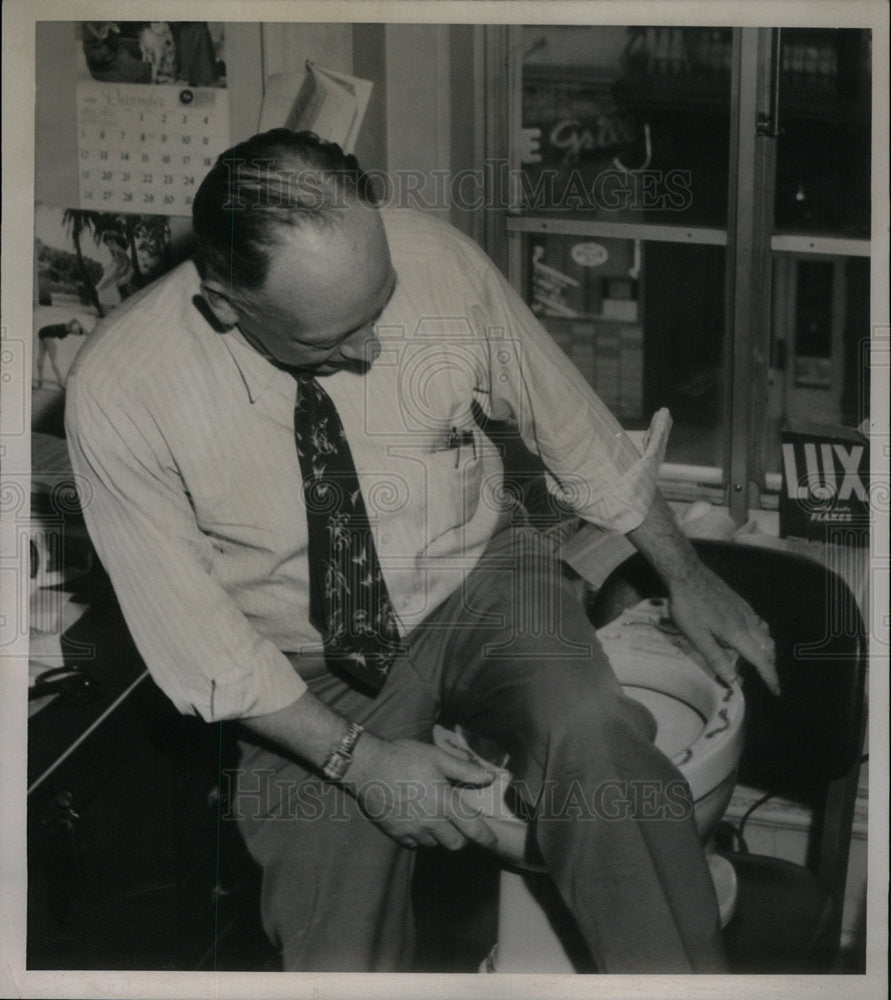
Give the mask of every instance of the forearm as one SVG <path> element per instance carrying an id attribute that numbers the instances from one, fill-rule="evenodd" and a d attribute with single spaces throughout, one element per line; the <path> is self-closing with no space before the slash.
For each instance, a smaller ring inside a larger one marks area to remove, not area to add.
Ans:
<path id="1" fill-rule="evenodd" d="M 485 785 L 491 782 L 492 774 L 480 766 L 450 755 L 434 746 L 407 739 L 387 740 L 364 730 L 354 748 L 352 760 L 342 776 L 345 788 L 357 798 L 361 808 L 393 839 L 407 847 L 440 845 L 450 849 L 461 848 L 470 838 L 488 848 L 494 846 L 495 838 L 480 815 L 468 815 L 466 809 L 456 812 L 455 784 Z M 350 723 L 307 691 L 286 707 L 270 714 L 243 719 L 242 724 L 249 732 L 275 745 L 282 752 L 321 772 L 331 751 L 341 744 Z"/>
<path id="2" fill-rule="evenodd" d="M 727 683 L 736 679 L 736 657 L 727 651 L 734 651 L 755 666 L 772 692 L 779 693 L 779 684 L 776 673 L 773 644 L 766 626 L 744 600 L 727 586 L 722 579 L 702 564 L 689 540 L 683 535 L 672 512 L 658 492 L 647 515 L 639 526 L 627 534 L 630 540 L 652 564 L 667 585 L 671 599 L 672 618 L 719 677 Z"/>
<path id="3" fill-rule="evenodd" d="M 673 513 L 661 495 L 657 492 L 648 513 L 639 526 L 626 534 L 630 541 L 650 562 L 670 589 L 673 584 L 684 581 L 701 572 L 702 566 L 690 542 L 682 532 Z"/>
<path id="4" fill-rule="evenodd" d="M 350 721 L 326 705 L 307 690 L 298 698 L 282 709 L 271 713 L 242 719 L 241 724 L 244 729 L 277 747 L 281 752 L 318 770 L 322 769 L 331 751 L 340 744 L 347 732 Z M 364 753 L 376 739 L 370 733 L 363 733 L 356 747 L 355 754 Z"/>
<path id="5" fill-rule="evenodd" d="M 275 746 L 280 752 L 318 771 L 322 770 L 332 750 L 341 745 L 351 721 L 326 705 L 309 691 L 305 691 L 301 696 L 280 710 L 267 714 L 241 719 L 241 726 L 248 732 Z M 364 729 L 353 751 L 353 759 L 343 777 L 352 782 L 375 778 L 379 755 L 386 754 L 389 742 Z"/>

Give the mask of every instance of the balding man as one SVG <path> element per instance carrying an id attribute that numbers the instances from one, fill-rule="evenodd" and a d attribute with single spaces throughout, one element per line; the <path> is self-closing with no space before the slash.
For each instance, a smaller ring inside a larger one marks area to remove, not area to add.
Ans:
<path id="1" fill-rule="evenodd" d="M 494 843 L 483 817 L 460 809 L 455 783 L 487 784 L 492 775 L 433 747 L 430 732 L 437 719 L 460 723 L 505 747 L 542 856 L 601 971 L 720 971 L 723 959 L 714 893 L 680 775 L 652 743 L 654 724 L 647 711 L 623 694 L 548 544 L 507 501 L 500 452 L 474 422 L 474 412 L 515 423 L 526 444 L 543 458 L 562 501 L 587 521 L 628 534 L 668 582 L 675 619 L 719 674 L 732 681 L 731 646 L 759 667 L 768 685 L 776 687 L 768 635 L 749 607 L 699 564 L 655 489 L 668 415 L 659 413 L 642 456 L 481 251 L 449 226 L 413 212 L 377 208 L 355 159 L 309 134 L 273 130 L 223 153 L 198 192 L 194 208 L 197 256 L 121 308 L 81 354 L 69 385 L 68 422 L 74 468 L 93 486 L 85 516 L 138 646 L 154 678 L 179 709 L 212 720 L 238 720 L 243 735 L 238 804 L 242 833 L 263 871 L 263 922 L 289 970 L 398 971 L 411 966 L 410 877 L 417 846 Z M 596 805 L 604 788 L 626 790 L 643 780 L 657 797 L 573 819 L 560 812 L 569 791 Z"/>

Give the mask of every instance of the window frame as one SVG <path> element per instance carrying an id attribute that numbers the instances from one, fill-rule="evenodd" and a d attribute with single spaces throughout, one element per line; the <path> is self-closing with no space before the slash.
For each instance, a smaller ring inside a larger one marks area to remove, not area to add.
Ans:
<path id="1" fill-rule="evenodd" d="M 776 510 L 781 483 L 778 473 L 768 473 L 764 445 L 768 431 L 768 389 L 772 311 L 772 261 L 775 253 L 870 257 L 870 241 L 829 236 L 776 232 L 773 221 L 778 127 L 778 71 L 781 36 L 780 28 L 734 27 L 732 34 L 727 228 L 666 224 L 621 223 L 582 218 L 555 219 L 522 211 L 514 201 L 516 185 L 490 193 L 483 240 L 487 251 L 518 291 L 523 292 L 524 267 L 522 253 L 524 236 L 535 233 L 726 246 L 725 307 L 722 384 L 723 458 L 722 467 L 664 464 L 660 471 L 660 487 L 668 499 L 683 501 L 705 499 L 728 507 L 735 522 L 743 524 L 753 509 Z M 506 163 L 509 175 L 520 168 L 522 112 L 522 25 L 492 25 L 483 30 L 483 62 L 485 78 L 485 156 L 488 163 Z"/>

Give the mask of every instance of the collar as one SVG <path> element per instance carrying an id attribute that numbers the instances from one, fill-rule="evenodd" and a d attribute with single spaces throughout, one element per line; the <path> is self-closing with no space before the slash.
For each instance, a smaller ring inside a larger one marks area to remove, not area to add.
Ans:
<path id="1" fill-rule="evenodd" d="M 220 336 L 239 371 L 246 388 L 251 403 L 255 403 L 259 397 L 279 374 L 274 365 L 247 343 L 240 331 L 236 328 Z"/>
<path id="2" fill-rule="evenodd" d="M 191 299 L 190 321 L 203 340 L 210 331 L 217 342 L 222 342 L 239 372 L 251 403 L 255 403 L 275 377 L 274 368 L 263 356 L 249 345 L 237 327 L 225 332 L 218 328 L 208 314 L 206 303 L 200 298 L 200 291 L 196 289 Z"/>

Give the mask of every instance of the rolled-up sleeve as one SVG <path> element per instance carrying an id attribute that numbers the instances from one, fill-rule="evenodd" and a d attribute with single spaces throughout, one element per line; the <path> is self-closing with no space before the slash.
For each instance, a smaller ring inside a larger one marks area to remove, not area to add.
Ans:
<path id="1" fill-rule="evenodd" d="M 96 550 L 111 579 L 130 631 L 152 677 L 180 711 L 214 721 L 263 715 L 283 708 L 302 695 L 307 687 L 281 651 L 260 635 L 210 573 L 213 557 L 212 543 L 200 530 L 166 444 L 149 412 L 134 397 L 116 398 L 103 389 L 101 396 L 77 373 L 69 380 L 66 409 L 66 428 L 72 465 L 79 484 L 83 514 Z"/>
<path id="2" fill-rule="evenodd" d="M 472 273 L 481 301 L 474 311 L 477 329 L 487 339 L 489 383 L 485 388 L 489 397 L 490 417 L 515 420 L 526 446 L 541 457 L 551 476 L 550 485 L 563 502 L 584 519 L 603 528 L 626 534 L 644 521 L 656 494 L 659 465 L 663 462 L 671 420 L 667 409 L 654 414 L 641 454 L 618 422 L 506 280 L 485 258 L 481 258 Z"/>

